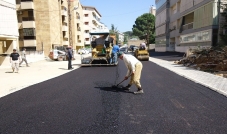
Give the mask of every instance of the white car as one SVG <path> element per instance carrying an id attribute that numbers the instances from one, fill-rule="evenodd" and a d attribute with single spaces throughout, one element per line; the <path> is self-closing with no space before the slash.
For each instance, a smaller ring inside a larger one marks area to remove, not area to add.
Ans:
<path id="1" fill-rule="evenodd" d="M 82 48 L 78 50 L 78 54 L 89 54 L 89 51 L 87 49 L 83 48 Z"/>

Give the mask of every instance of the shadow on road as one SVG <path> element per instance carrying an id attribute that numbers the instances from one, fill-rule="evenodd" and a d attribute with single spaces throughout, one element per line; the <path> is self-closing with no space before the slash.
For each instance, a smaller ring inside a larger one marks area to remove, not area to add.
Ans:
<path id="1" fill-rule="evenodd" d="M 117 92 L 128 93 L 134 93 L 132 91 L 128 91 L 123 89 L 119 87 L 114 87 L 116 88 L 110 87 L 94 87 L 97 88 L 103 91 Z"/>
<path id="2" fill-rule="evenodd" d="M 155 50 L 149 50 L 149 56 L 151 57 L 160 59 L 170 61 L 174 61 L 182 59 L 185 53 L 177 52 L 155 52 Z"/>
<path id="3" fill-rule="evenodd" d="M 10 72 L 4 72 L 7 73 L 14 73 L 12 71 Z"/>
<path id="4" fill-rule="evenodd" d="M 58 69 L 65 70 L 69 70 L 66 68 L 60 68 Z"/>

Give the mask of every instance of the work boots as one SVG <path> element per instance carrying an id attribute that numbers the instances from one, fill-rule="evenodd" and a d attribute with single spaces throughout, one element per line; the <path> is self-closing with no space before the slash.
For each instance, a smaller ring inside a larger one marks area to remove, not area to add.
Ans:
<path id="1" fill-rule="evenodd" d="M 123 88 L 126 90 L 130 90 L 131 85 L 129 84 Z"/>
<path id="2" fill-rule="evenodd" d="M 137 88 L 139 89 L 135 92 L 133 93 L 136 94 L 143 94 L 144 93 L 142 88 Z"/>

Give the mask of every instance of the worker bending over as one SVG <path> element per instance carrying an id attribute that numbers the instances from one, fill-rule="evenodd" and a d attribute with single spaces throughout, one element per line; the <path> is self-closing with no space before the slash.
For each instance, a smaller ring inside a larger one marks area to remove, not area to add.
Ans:
<path id="1" fill-rule="evenodd" d="M 124 52 L 119 52 L 118 55 L 119 58 L 124 61 L 125 64 L 128 70 L 126 76 L 125 75 L 125 80 L 127 80 L 131 73 L 131 78 L 129 83 L 125 88 L 125 89 L 130 90 L 130 86 L 131 88 L 132 84 L 135 84 L 138 89 L 134 94 L 139 94 L 144 93 L 140 83 L 141 72 L 143 67 L 142 63 L 132 55 L 126 54 L 122 53 Z"/>

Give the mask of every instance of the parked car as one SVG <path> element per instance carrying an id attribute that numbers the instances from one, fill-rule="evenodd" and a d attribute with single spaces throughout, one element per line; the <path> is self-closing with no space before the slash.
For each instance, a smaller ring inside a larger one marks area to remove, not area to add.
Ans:
<path id="1" fill-rule="evenodd" d="M 67 60 L 66 53 L 66 52 L 60 50 L 54 49 L 50 51 L 49 55 L 48 55 L 50 59 L 55 60 L 62 61 L 63 60 Z"/>
<path id="2" fill-rule="evenodd" d="M 85 48 L 81 48 L 78 50 L 78 54 L 88 54 L 90 52 Z"/>
<path id="3" fill-rule="evenodd" d="M 135 51 L 140 48 L 138 46 L 134 46 L 133 49 Z"/>
<path id="4" fill-rule="evenodd" d="M 130 51 L 134 52 L 134 47 L 137 47 L 134 45 L 130 45 L 128 49 L 128 51 Z"/>
<path id="5" fill-rule="evenodd" d="M 128 51 L 128 47 L 126 46 L 122 46 L 124 47 L 120 47 L 120 52 L 127 53 Z"/>

